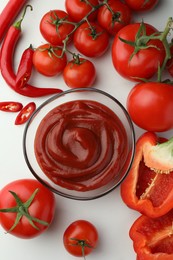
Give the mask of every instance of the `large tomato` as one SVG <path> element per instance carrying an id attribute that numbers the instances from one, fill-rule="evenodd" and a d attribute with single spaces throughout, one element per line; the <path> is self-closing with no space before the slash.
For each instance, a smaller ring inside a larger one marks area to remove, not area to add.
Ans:
<path id="1" fill-rule="evenodd" d="M 85 220 L 77 220 L 69 225 L 65 231 L 63 237 L 63 242 L 66 249 L 69 253 L 73 255 L 78 257 L 82 256 L 84 257 L 89 254 L 96 248 L 98 241 L 98 233 L 96 227 L 91 223 Z"/>
<path id="2" fill-rule="evenodd" d="M 169 130 L 173 128 L 173 88 L 171 85 L 164 83 L 150 82 L 145 83 L 140 83 L 135 86 L 130 92 L 127 99 L 127 109 L 134 123 L 140 127 L 148 131 L 161 132 Z"/>
<path id="3" fill-rule="evenodd" d="M 158 67 L 162 65 L 165 57 L 165 50 L 163 45 L 161 41 L 156 39 L 150 40 L 145 44 L 144 42 L 146 39 L 145 35 L 150 35 L 157 32 L 155 28 L 149 24 L 143 23 L 134 23 L 126 26 L 121 29 L 116 35 L 113 42 L 112 49 L 112 58 L 113 64 L 118 73 L 123 77 L 130 80 L 135 80 L 140 81 L 139 78 L 149 79 L 157 73 Z M 136 38 L 138 35 L 139 29 L 140 31 L 140 37 L 136 42 Z M 141 35 L 145 36 L 142 40 Z"/>
<path id="4" fill-rule="evenodd" d="M 51 45 L 56 46 L 63 45 L 63 40 L 68 36 L 66 35 L 70 34 L 70 36 L 68 40 L 68 43 L 71 39 L 72 35 L 71 33 L 74 28 L 74 26 L 72 23 L 68 23 L 72 21 L 71 20 L 66 12 L 62 10 L 52 10 L 48 12 L 42 17 L 42 18 L 40 22 L 40 31 L 45 40 L 51 44 Z"/>
<path id="5" fill-rule="evenodd" d="M 82 58 L 79 59 L 70 61 L 65 68 L 63 72 L 63 77 L 66 84 L 71 88 L 82 88 L 91 87 L 93 84 L 96 78 L 96 72 L 94 64 L 90 61 Z"/>
<path id="6" fill-rule="evenodd" d="M 74 35 L 73 39 L 75 47 L 76 47 L 79 52 L 88 57 L 98 57 L 104 54 L 108 48 L 109 44 L 109 35 L 102 27 L 97 24 L 93 22 L 90 22 L 90 26 L 87 22 L 85 22 L 79 26 L 75 32 Z"/>
<path id="7" fill-rule="evenodd" d="M 109 0 L 108 2 L 109 8 L 106 5 L 103 5 L 103 6 L 99 8 L 97 19 L 100 25 L 108 31 L 111 35 L 115 35 L 120 29 L 131 22 L 132 14 L 130 8 L 124 3 L 118 0 Z M 110 9 L 108 9 L 111 8 L 111 12 Z"/>
<path id="8" fill-rule="evenodd" d="M 51 77 L 57 75 L 61 73 L 65 67 L 67 63 L 67 58 L 65 52 L 61 58 L 62 53 L 62 49 L 57 47 L 53 47 L 48 44 L 43 44 L 36 49 L 33 55 L 33 64 L 36 70 L 40 73 L 46 76 Z"/>
<path id="9" fill-rule="evenodd" d="M 65 3 L 65 7 L 67 12 L 74 22 L 79 22 L 92 10 L 92 6 L 97 6 L 98 4 L 98 0 L 89 0 L 87 4 L 87 1 L 75 0 L 66 0 Z M 97 10 L 96 10 L 89 15 L 88 19 L 90 20 L 94 20 L 97 16 Z"/>
<path id="10" fill-rule="evenodd" d="M 39 235 L 48 228 L 52 221 L 55 213 L 55 197 L 52 192 L 35 179 L 20 179 L 10 183 L 3 187 L 0 193 L 0 210 L 4 209 L 8 209 L 7 212 L 0 212 L 0 222 L 2 227 L 8 232 L 13 235 L 18 237 L 27 239 L 35 237 Z"/>
<path id="11" fill-rule="evenodd" d="M 124 0 L 125 2 L 132 10 L 137 11 L 148 11 L 152 9 L 156 6 L 159 1 L 160 0 Z"/>

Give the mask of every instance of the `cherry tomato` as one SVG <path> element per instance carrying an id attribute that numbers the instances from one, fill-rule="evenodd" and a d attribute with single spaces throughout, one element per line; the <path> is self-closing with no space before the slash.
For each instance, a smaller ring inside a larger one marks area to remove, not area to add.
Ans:
<path id="1" fill-rule="evenodd" d="M 144 36 L 146 29 L 146 35 L 148 36 L 158 31 L 154 27 L 148 24 L 144 23 L 140 24 L 141 23 L 133 23 L 135 24 L 130 24 L 122 28 L 116 35 L 113 42 L 112 49 L 112 58 L 113 64 L 117 72 L 123 77 L 127 79 L 132 80 L 140 81 L 139 78 L 149 79 L 157 73 L 159 64 L 161 66 L 164 60 L 165 56 L 165 50 L 163 45 L 161 41 L 156 39 L 150 41 L 145 45 L 151 47 L 143 48 L 143 42 L 140 46 L 144 49 L 140 49 L 135 55 L 134 52 L 136 47 L 125 42 L 120 39 L 121 38 L 126 41 L 129 41 L 134 43 L 139 30 L 143 27 L 142 32 Z"/>
<path id="2" fill-rule="evenodd" d="M 78 88 L 82 87 L 83 88 L 92 86 L 96 78 L 96 72 L 94 64 L 90 61 L 83 58 L 78 58 L 80 59 L 70 61 L 65 68 L 63 72 L 63 77 L 65 82 L 69 87 L 74 88 Z"/>
<path id="3" fill-rule="evenodd" d="M 27 105 L 22 108 L 17 116 L 15 121 L 15 125 L 20 125 L 25 123 L 31 116 L 35 110 L 36 108 L 36 104 L 33 102 L 29 102 Z"/>
<path id="4" fill-rule="evenodd" d="M 152 9 L 158 4 L 159 0 L 124 0 L 127 5 L 133 10 L 138 12 L 141 11 L 148 11 Z"/>
<path id="5" fill-rule="evenodd" d="M 0 222 L 2 227 L 8 232 L 13 235 L 18 237 L 27 239 L 35 237 L 39 235 L 44 232 L 48 228 L 52 221 L 54 217 L 55 211 L 55 198 L 52 192 L 50 191 L 39 182 L 34 179 L 20 179 L 12 182 L 3 187 L 0 192 Z M 5 208 L 6 209 L 10 210 L 5 212 Z M 13 210 L 10 211 L 11 207 Z M 16 210 L 15 212 L 14 207 Z M 1 211 L 4 210 L 4 212 Z M 17 223 L 14 222 L 17 221 Z"/>
<path id="6" fill-rule="evenodd" d="M 61 49 L 57 47 L 53 47 L 48 44 L 43 44 L 36 49 L 33 56 L 33 64 L 35 68 L 37 71 L 45 76 L 50 77 L 54 77 L 52 76 L 58 75 L 62 72 L 65 67 L 67 63 L 67 58 L 65 52 L 61 58 L 62 53 L 62 49 Z"/>
<path id="7" fill-rule="evenodd" d="M 127 109 L 134 123 L 140 127 L 148 131 L 161 132 L 169 130 L 173 128 L 173 118 L 172 114 L 173 108 L 173 89 L 171 85 L 164 83 L 150 82 L 145 83 L 140 83 L 135 86 L 130 92 L 127 99 Z"/>
<path id="8" fill-rule="evenodd" d="M 93 22 L 90 22 L 90 26 L 87 22 L 84 22 L 83 24 L 78 27 L 74 34 L 73 40 L 75 46 L 79 52 L 88 57 L 98 57 L 104 54 L 108 48 L 109 44 L 109 34 L 101 27 L 97 24 Z"/>
<path id="9" fill-rule="evenodd" d="M 100 25 L 108 31 L 111 35 L 115 35 L 121 28 L 130 23 L 132 18 L 132 14 L 130 9 L 127 5 L 122 2 L 118 0 L 109 0 L 108 2 L 109 8 L 106 5 L 103 5 L 103 6 L 99 8 L 97 19 Z M 110 9 L 108 9 L 111 8 L 111 12 Z"/>
<path id="10" fill-rule="evenodd" d="M 66 0 L 65 3 L 65 7 L 67 12 L 72 19 L 72 20 L 76 22 L 80 22 L 92 9 L 92 6 L 97 6 L 98 4 L 98 0 L 89 0 L 88 3 L 84 1 L 78 0 Z M 96 19 L 97 15 L 97 11 L 94 11 L 89 15 L 88 20 L 92 20 Z"/>
<path id="11" fill-rule="evenodd" d="M 1 111 L 10 112 L 19 112 L 23 107 L 23 106 L 20 102 L 10 101 L 3 101 L 5 102 L 0 102 L 0 109 Z"/>
<path id="12" fill-rule="evenodd" d="M 67 35 L 71 33 L 74 28 L 74 25 L 68 22 L 72 22 L 68 15 L 65 11 L 61 10 L 52 10 L 48 12 L 42 17 L 42 18 L 40 22 L 40 31 L 45 40 L 51 44 L 51 45 L 56 46 L 63 45 L 63 41 L 67 36 Z M 72 35 L 70 36 L 68 42 L 71 39 Z"/>
<path id="13" fill-rule="evenodd" d="M 85 220 L 77 220 L 69 225 L 65 231 L 63 237 L 63 242 L 66 249 L 69 253 L 73 255 L 78 257 L 83 256 L 83 257 L 91 253 L 93 249 L 95 249 L 97 245 L 98 241 L 98 234 L 97 230 L 93 224 Z"/>

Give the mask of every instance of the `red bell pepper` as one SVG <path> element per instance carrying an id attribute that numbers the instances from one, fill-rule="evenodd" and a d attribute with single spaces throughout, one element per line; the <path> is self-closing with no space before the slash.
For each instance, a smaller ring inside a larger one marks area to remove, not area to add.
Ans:
<path id="1" fill-rule="evenodd" d="M 143 215 L 138 218 L 133 224 L 131 228 L 130 227 L 129 235 L 133 242 L 133 246 L 135 251 L 137 254 L 137 260 L 172 260 L 173 258 L 173 210 L 171 210 L 165 215 L 158 218 L 150 218 L 146 216 Z"/>
<path id="2" fill-rule="evenodd" d="M 158 170 L 152 169 L 145 164 L 144 160 L 146 151 L 147 155 L 147 163 L 149 160 L 148 146 L 152 148 L 157 145 L 160 141 L 159 137 L 154 133 L 150 132 L 146 132 L 139 138 L 136 144 L 136 150 L 132 166 L 128 175 L 121 185 L 121 196 L 123 200 L 129 207 L 142 213 L 143 214 L 153 218 L 161 216 L 165 214 L 173 208 L 173 171 L 168 172 L 168 170 L 165 174 L 162 170 Z M 165 147 L 165 157 L 172 153 L 168 146 L 168 152 Z M 157 168 L 157 160 L 159 160 L 159 156 L 155 156 L 158 158 L 155 162 L 155 168 Z M 167 146 L 167 142 L 164 142 L 165 146 Z M 164 160 L 160 159 L 164 165 Z M 158 166 L 161 167 L 161 162 Z"/>

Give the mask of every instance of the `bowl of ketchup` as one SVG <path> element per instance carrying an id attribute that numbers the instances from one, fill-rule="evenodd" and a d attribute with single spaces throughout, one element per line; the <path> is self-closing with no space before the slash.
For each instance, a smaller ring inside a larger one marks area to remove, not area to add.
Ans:
<path id="1" fill-rule="evenodd" d="M 132 122 L 128 113 L 122 104 L 115 98 L 106 92 L 93 88 L 79 88 L 65 91 L 50 98 L 38 107 L 26 125 L 23 138 L 23 150 L 26 163 L 34 177 L 47 187 L 53 192 L 65 197 L 78 200 L 91 200 L 102 196 L 108 193 L 117 187 L 124 179 L 128 173 L 133 160 L 135 147 L 135 135 Z"/>

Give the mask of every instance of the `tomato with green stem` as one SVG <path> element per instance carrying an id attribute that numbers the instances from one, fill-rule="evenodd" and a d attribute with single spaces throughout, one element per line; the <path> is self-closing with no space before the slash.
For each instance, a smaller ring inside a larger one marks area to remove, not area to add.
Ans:
<path id="1" fill-rule="evenodd" d="M 19 179 L 9 183 L 1 189 L 0 194 L 0 222 L 5 231 L 10 234 L 20 238 L 28 239 L 33 238 L 41 234 L 47 230 L 53 220 L 55 212 L 55 198 L 54 194 L 39 182 L 34 179 Z"/>
<path id="2" fill-rule="evenodd" d="M 52 10 L 46 13 L 45 13 L 40 22 L 40 31 L 45 40 L 51 44 L 51 45 L 56 46 L 63 45 L 63 40 L 65 40 L 68 35 L 71 34 L 68 38 L 68 41 L 70 41 L 72 36 L 72 32 L 75 26 L 74 24 L 67 13 L 65 11 L 61 10 Z"/>
<path id="3" fill-rule="evenodd" d="M 72 20 L 76 22 L 80 22 L 84 17 L 88 15 L 88 20 L 92 21 L 96 19 L 97 15 L 97 11 L 98 11 L 96 7 L 99 3 L 98 2 L 100 1 L 96 0 L 88 0 L 84 1 L 78 0 L 66 0 L 65 3 L 65 7 L 67 12 Z M 95 10 L 92 9 L 96 8 L 95 9 Z"/>
<path id="4" fill-rule="evenodd" d="M 147 11 L 151 10 L 158 4 L 159 0 L 137 0 L 139 1 L 135 0 L 124 0 L 127 5 L 134 11 L 138 12 L 143 11 Z"/>
<path id="5" fill-rule="evenodd" d="M 96 77 L 96 70 L 94 64 L 90 61 L 86 59 L 82 58 L 79 58 L 79 56 L 75 56 L 70 62 L 69 61 L 63 72 L 63 77 L 66 84 L 71 88 L 83 88 L 90 87 L 94 84 Z"/>
<path id="6" fill-rule="evenodd" d="M 88 57 L 99 57 L 103 55 L 107 50 L 109 46 L 109 34 L 99 25 L 94 22 L 85 22 L 79 26 L 75 32 L 73 38 L 74 45 L 79 52 Z"/>
<path id="7" fill-rule="evenodd" d="M 97 19 L 99 24 L 105 29 L 112 35 L 114 35 L 123 27 L 131 22 L 132 18 L 132 13 L 129 7 L 124 3 L 118 0 L 114 1 L 115 0 L 109 0 L 107 3 L 99 8 L 98 13 Z"/>
<path id="8" fill-rule="evenodd" d="M 141 81 L 141 79 L 149 79 L 155 75 L 158 71 L 158 67 L 162 66 L 164 62 L 166 54 L 164 45 L 161 39 L 163 38 L 164 43 L 166 44 L 166 36 L 169 30 L 166 26 L 164 33 L 160 34 L 151 24 L 143 23 L 135 23 L 127 25 L 118 31 L 114 39 L 112 46 L 112 58 L 113 64 L 117 72 L 123 77 L 129 80 L 136 81 Z"/>
<path id="9" fill-rule="evenodd" d="M 156 82 L 144 82 L 138 84 L 132 88 L 127 98 L 127 109 L 134 123 L 140 127 L 148 131 L 159 132 L 167 131 L 173 128 L 173 119 L 172 115 L 173 107 L 173 88 L 171 84 Z"/>
<path id="10" fill-rule="evenodd" d="M 41 74 L 48 77 L 52 77 L 58 75 L 62 72 L 65 67 L 67 63 L 67 58 L 66 54 L 62 52 L 62 48 L 58 47 L 53 47 L 49 45 L 51 44 L 46 43 L 37 47 L 33 55 L 33 64 L 36 70 Z"/>
<path id="11" fill-rule="evenodd" d="M 96 247 L 98 243 L 98 232 L 96 228 L 93 224 L 88 221 L 84 220 L 77 220 L 70 224 L 65 231 L 63 236 L 63 240 L 64 246 L 69 253 L 75 256 L 79 257 L 83 256 L 85 260 L 85 256 L 91 253 Z"/>

